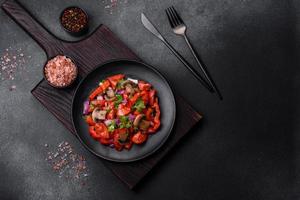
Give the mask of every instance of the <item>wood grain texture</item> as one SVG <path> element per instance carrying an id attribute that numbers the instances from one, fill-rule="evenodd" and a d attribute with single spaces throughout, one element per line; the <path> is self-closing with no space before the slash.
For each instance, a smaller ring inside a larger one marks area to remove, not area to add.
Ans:
<path id="1" fill-rule="evenodd" d="M 53 35 L 41 24 L 19 3 L 13 0 L 7 0 L 2 4 L 2 8 L 45 50 L 48 58 L 61 54 L 67 55 L 72 58 L 79 68 L 79 76 L 82 77 L 94 68 L 99 65 L 110 60 L 123 58 L 135 60 L 141 60 L 104 25 L 100 25 L 90 36 L 83 40 L 76 42 L 71 42 L 63 41 Z M 176 144 L 202 117 L 188 104 L 182 98 L 175 94 L 177 107 L 177 111 L 176 122 L 170 137 L 166 143 L 155 153 L 144 159 L 136 162 L 126 163 L 119 163 L 103 160 L 104 164 L 131 189 L 169 152 Z M 46 81 L 42 80 L 31 92 L 71 133 L 75 134 L 71 119 L 71 104 L 75 89 L 80 79 L 80 77 L 73 87 L 63 90 L 55 89 L 48 85 Z"/>

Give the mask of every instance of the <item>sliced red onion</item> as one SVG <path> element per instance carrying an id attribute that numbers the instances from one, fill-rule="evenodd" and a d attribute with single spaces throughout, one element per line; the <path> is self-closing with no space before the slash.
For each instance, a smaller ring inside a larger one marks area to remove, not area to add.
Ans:
<path id="1" fill-rule="evenodd" d="M 131 114 L 130 113 L 128 117 L 130 121 L 134 121 L 135 117 L 135 115 Z"/>
<path id="2" fill-rule="evenodd" d="M 103 100 L 103 96 L 102 95 L 98 95 L 97 98 L 97 100 Z"/>
<path id="3" fill-rule="evenodd" d="M 118 89 L 117 94 L 121 95 L 125 93 L 125 90 L 119 90 Z"/>
<path id="4" fill-rule="evenodd" d="M 105 120 L 104 123 L 107 127 L 108 126 L 112 123 L 113 120 Z"/>
<path id="5" fill-rule="evenodd" d="M 115 121 L 118 126 L 120 125 L 120 120 L 117 118 Z"/>
<path id="6" fill-rule="evenodd" d="M 85 101 L 83 105 L 83 115 L 85 115 L 89 114 L 89 101 Z"/>
<path id="7" fill-rule="evenodd" d="M 121 103 L 126 104 L 128 102 L 127 99 L 125 99 L 121 101 L 123 102 Z"/>

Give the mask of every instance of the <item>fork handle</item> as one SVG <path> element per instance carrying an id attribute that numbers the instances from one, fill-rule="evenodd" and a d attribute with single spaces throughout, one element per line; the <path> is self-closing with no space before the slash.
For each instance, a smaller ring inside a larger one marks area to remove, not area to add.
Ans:
<path id="1" fill-rule="evenodd" d="M 197 54 L 194 49 L 187 36 L 186 35 L 185 33 L 183 36 L 188 46 L 194 57 L 197 62 L 197 63 L 204 75 L 206 79 L 209 83 L 209 84 L 212 88 L 217 94 L 222 101 L 223 98 L 221 94 L 213 80 L 211 78 L 206 70 L 200 61 Z"/>
<path id="2" fill-rule="evenodd" d="M 211 87 L 207 82 L 207 81 L 204 80 L 201 75 L 199 75 L 197 71 L 193 69 L 193 67 L 189 65 L 187 61 L 170 45 L 166 40 L 162 40 L 164 43 L 173 53 L 185 66 L 194 76 L 200 83 L 202 83 L 203 86 L 211 92 L 213 93 L 214 91 Z"/>

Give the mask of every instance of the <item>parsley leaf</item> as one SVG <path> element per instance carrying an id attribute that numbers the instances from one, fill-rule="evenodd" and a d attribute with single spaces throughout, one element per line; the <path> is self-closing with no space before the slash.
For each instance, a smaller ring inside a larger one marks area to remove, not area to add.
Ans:
<path id="1" fill-rule="evenodd" d="M 121 89 L 122 87 L 123 82 L 124 84 L 125 79 L 120 79 L 122 80 L 119 80 L 116 87 L 117 89 Z"/>
<path id="2" fill-rule="evenodd" d="M 116 100 L 114 104 L 115 108 L 117 108 L 119 104 L 123 101 L 123 99 L 122 95 L 117 94 L 116 96 Z"/>
<path id="3" fill-rule="evenodd" d="M 98 85 L 100 86 L 105 80 L 101 80 Z"/>
<path id="4" fill-rule="evenodd" d="M 144 108 L 145 110 L 145 105 L 143 100 L 140 98 L 136 101 L 136 102 L 133 107 L 134 108 L 139 112 L 141 112 Z"/>
<path id="5" fill-rule="evenodd" d="M 108 131 L 111 132 L 112 132 L 117 128 L 115 120 L 114 119 L 111 123 L 111 124 L 108 125 Z"/>
<path id="6" fill-rule="evenodd" d="M 92 104 L 90 104 L 89 107 L 90 110 L 92 110 L 96 107 Z"/>
<path id="7" fill-rule="evenodd" d="M 120 123 L 119 127 L 122 128 L 130 128 L 132 126 L 132 122 L 130 121 L 128 116 L 120 116 Z"/>

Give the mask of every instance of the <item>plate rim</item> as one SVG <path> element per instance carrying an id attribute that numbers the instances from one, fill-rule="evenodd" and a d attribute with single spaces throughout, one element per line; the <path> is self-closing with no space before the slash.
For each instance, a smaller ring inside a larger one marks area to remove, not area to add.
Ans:
<path id="1" fill-rule="evenodd" d="M 78 84 L 75 90 L 74 95 L 72 98 L 71 109 L 71 116 L 72 126 L 76 136 L 84 147 L 93 154 L 98 157 L 109 161 L 123 163 L 127 163 L 136 161 L 141 160 L 153 154 L 154 153 L 163 146 L 169 137 L 174 127 L 176 116 L 177 110 L 175 97 L 170 83 L 157 69 L 150 65 L 141 61 L 139 61 L 131 59 L 112 59 L 110 60 L 105 62 L 97 66 L 92 70 L 84 76 L 83 76 L 81 81 Z M 73 115 L 74 109 L 74 102 L 78 91 L 83 82 L 85 81 L 87 77 L 99 68 L 112 63 L 116 63 L 117 62 L 130 62 L 145 66 L 146 67 L 155 72 L 166 84 L 169 88 L 173 98 L 172 97 L 172 102 L 174 109 L 174 114 L 172 118 L 172 122 L 171 127 L 168 132 L 167 134 L 158 146 L 157 146 L 152 150 L 142 156 L 132 159 L 122 160 L 111 158 L 101 155 L 93 150 L 83 141 L 79 135 L 75 126 Z"/>

